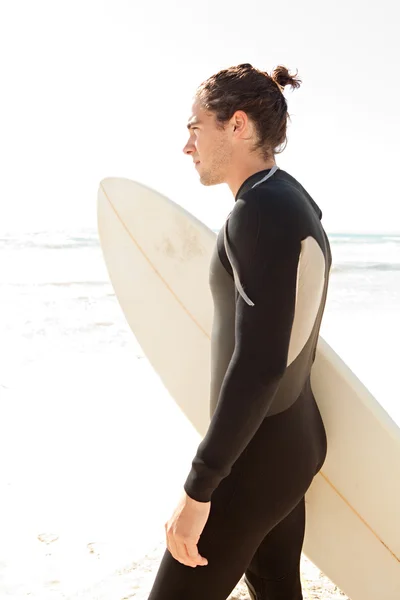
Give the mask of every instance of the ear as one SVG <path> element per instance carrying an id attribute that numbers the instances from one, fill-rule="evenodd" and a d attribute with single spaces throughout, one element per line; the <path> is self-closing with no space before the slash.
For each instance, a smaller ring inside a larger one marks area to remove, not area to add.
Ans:
<path id="1" fill-rule="evenodd" d="M 235 133 L 236 137 L 241 137 L 249 131 L 250 122 L 248 116 L 244 111 L 239 110 L 234 113 L 231 120 L 232 126 L 232 131 Z"/>

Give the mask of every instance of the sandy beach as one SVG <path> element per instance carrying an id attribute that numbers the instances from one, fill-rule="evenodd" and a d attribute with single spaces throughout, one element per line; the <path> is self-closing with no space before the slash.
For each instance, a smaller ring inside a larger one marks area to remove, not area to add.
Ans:
<path id="1" fill-rule="evenodd" d="M 0 598 L 55 600 L 108 600 L 147 599 L 165 548 L 164 523 L 172 514 L 200 437 L 170 397 L 147 361 L 133 347 L 114 354 L 112 362 L 107 354 L 90 355 L 71 353 L 37 359 L 32 367 L 26 366 L 24 380 L 9 386 L 2 398 L 2 418 L 0 428 L 0 454 L 8 459 L 2 464 L 0 531 Z M 305 600 L 347 598 L 303 555 L 302 572 Z M 241 580 L 230 596 L 230 600 L 248 599 L 246 584 Z"/>
<path id="2" fill-rule="evenodd" d="M 94 566 L 97 562 L 98 569 L 97 578 L 93 578 L 93 582 L 82 586 L 76 593 L 68 594 L 68 584 L 63 586 L 61 580 L 45 578 L 41 583 L 38 579 L 35 585 L 16 597 L 21 598 L 25 597 L 43 599 L 61 598 L 71 600 L 127 600 L 133 598 L 137 600 L 147 600 L 150 591 L 165 547 L 164 541 L 160 539 L 158 543 L 143 556 L 134 561 L 129 562 L 102 577 L 98 577 L 102 562 L 107 562 L 103 555 L 103 549 L 95 544 L 87 545 L 85 558 L 82 552 L 80 570 L 86 565 L 87 569 L 94 574 Z M 327 579 L 303 554 L 301 568 L 304 600 L 349 600 L 331 581 Z M 53 576 L 62 571 L 62 564 L 56 562 L 61 560 L 60 548 L 57 549 L 57 543 L 55 539 L 46 549 L 42 557 L 43 567 L 46 560 L 49 575 L 49 566 L 52 561 Z M 247 588 L 242 578 L 230 595 L 228 600 L 249 600 Z"/>
<path id="3" fill-rule="evenodd" d="M 118 552 L 104 544 L 92 543 L 63 547 L 63 539 L 48 535 L 42 535 L 35 548 L 32 548 L 30 571 L 22 573 L 21 564 L 19 569 L 14 571 L 14 582 L 10 577 L 12 569 L 9 569 L 7 586 L 4 585 L 4 572 L 2 579 L 2 598 L 26 598 L 46 600 L 54 599 L 83 600 L 127 600 L 133 598 L 137 600 L 147 600 L 165 547 L 164 539 L 160 539 L 153 547 L 142 556 L 127 562 L 122 561 L 118 568 L 110 569 L 111 562 L 116 563 Z M 304 600 L 350 600 L 303 555 L 301 567 Z M 248 600 L 247 588 L 242 578 L 229 597 L 229 600 Z M 113 550 L 113 560 L 109 554 Z M 25 576 L 26 581 L 21 583 Z"/>
<path id="4" fill-rule="evenodd" d="M 170 396 L 130 328 L 113 289 L 100 243 L 98 191 L 104 179 L 129 179 L 159 192 L 218 234 L 236 205 L 241 210 L 245 178 L 274 163 L 302 185 L 306 204 L 311 197 L 323 213 L 320 218 L 332 252 L 329 288 L 320 333 L 400 428 L 399 355 L 400 325 L 400 205 L 395 179 L 398 168 L 400 121 L 392 94 L 400 85 L 396 72 L 400 50 L 397 2 L 279 3 L 175 0 L 171 1 L 0 1 L 1 84 L 2 88 L 0 239 L 0 600 L 147 600 L 166 547 L 164 525 L 176 507 L 202 437 Z M 376 405 L 363 418 L 341 392 L 333 410 L 327 442 L 337 449 L 322 484 L 327 491 L 310 506 L 310 532 L 319 545 L 306 547 L 319 567 L 302 554 L 301 573 L 304 600 L 387 600 L 383 585 L 400 581 L 400 510 L 396 439 L 374 420 Z M 164 356 L 174 362 L 176 381 L 192 372 L 172 350 L 178 328 L 170 315 L 172 305 L 187 307 L 186 292 L 198 289 L 192 282 L 200 281 L 201 250 L 195 251 L 197 235 L 186 235 L 185 252 L 177 251 L 171 231 L 183 236 L 185 222 L 168 217 L 144 198 L 141 214 L 133 201 L 135 228 L 128 231 L 143 259 L 132 264 L 122 225 L 114 230 L 122 244 L 114 265 L 122 277 L 133 275 L 137 292 L 147 304 L 141 325 L 162 314 L 153 342 L 172 324 Z M 319 286 L 308 249 L 314 240 L 303 209 L 295 207 L 293 180 L 265 196 L 272 243 L 296 230 L 302 241 L 296 290 L 297 315 L 313 304 L 303 294 L 303 280 Z M 310 325 L 305 310 L 302 324 L 297 318 L 288 359 L 291 377 L 303 364 L 296 349 Z M 280 266 L 265 300 L 268 307 L 288 265 L 284 252 L 265 252 L 265 265 Z M 178 272 L 184 276 L 179 290 L 172 285 L 168 302 L 148 281 L 150 264 L 169 287 Z M 186 405 L 211 402 L 208 388 L 195 401 L 191 390 L 200 388 L 194 376 L 185 391 Z M 243 577 L 226 600 L 250 600 Z M 126 220 L 130 207 L 120 211 L 109 196 L 108 214 Z M 164 273 L 154 256 L 159 252 L 175 257 Z M 202 307 L 189 315 L 207 333 Z M 274 335 L 266 328 L 266 355 L 272 351 Z M 346 589 L 347 596 L 321 571 L 322 567 Z M 244 398 L 251 419 L 260 407 Z M 185 273 L 178 268 L 187 255 L 194 257 Z M 262 223 L 249 247 L 257 251 Z M 244 361 L 252 362 L 259 344 L 255 343 Z M 246 293 L 254 286 L 238 272 Z M 368 586 L 369 597 L 360 591 L 362 581 Z M 311 524 L 321 505 L 323 516 Z M 381 431 L 377 444 L 370 432 Z M 396 588 L 389 600 L 400 600 Z M 272 220 L 274 205 L 280 218 Z M 288 294 L 280 308 L 291 302 Z"/>

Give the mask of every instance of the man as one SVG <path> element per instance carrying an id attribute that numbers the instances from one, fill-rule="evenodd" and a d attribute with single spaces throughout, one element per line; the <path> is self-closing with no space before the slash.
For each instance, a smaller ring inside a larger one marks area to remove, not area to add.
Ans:
<path id="1" fill-rule="evenodd" d="M 329 242 L 321 223 L 322 212 L 300 183 L 276 165 L 275 156 L 286 139 L 287 103 L 282 91 L 286 84 L 299 88 L 300 81 L 280 65 L 271 75 L 244 64 L 219 72 L 201 84 L 196 93 L 188 126 L 190 137 L 183 151 L 193 160 L 203 186 L 227 183 L 235 199 L 234 207 L 218 235 L 210 266 L 210 285 L 214 302 L 214 316 L 211 345 L 212 370 L 210 407 L 211 421 L 206 435 L 199 446 L 180 501 L 170 520 L 165 524 L 167 547 L 148 600 L 225 600 L 244 573 L 252 600 L 301 600 L 300 560 L 305 528 L 304 496 L 326 457 L 327 445 L 325 430 L 310 384 L 310 375 L 326 300 L 331 261 Z"/>

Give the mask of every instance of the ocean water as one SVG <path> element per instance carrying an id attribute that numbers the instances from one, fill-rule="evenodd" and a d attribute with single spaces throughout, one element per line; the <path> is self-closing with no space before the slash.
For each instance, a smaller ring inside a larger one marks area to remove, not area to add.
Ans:
<path id="1" fill-rule="evenodd" d="M 101 354 L 113 357 L 127 349 L 140 358 L 143 354 L 124 318 L 114 295 L 103 260 L 96 229 L 87 229 L 78 231 L 38 232 L 16 236 L 11 234 L 0 236 L 0 307 L 0 354 L 2 365 L 0 376 L 0 391 L 10 390 L 24 378 L 26 369 L 43 360 L 53 361 L 58 354 L 83 354 L 87 357 Z M 329 293 L 321 333 L 377 397 L 394 419 L 399 417 L 400 393 L 395 375 L 397 370 L 398 342 L 400 331 L 400 235 L 363 235 L 335 234 L 329 236 L 333 257 Z"/>
<path id="2" fill-rule="evenodd" d="M 400 425 L 400 392 L 397 374 L 398 366 L 400 331 L 400 235 L 343 235 L 329 235 L 333 259 L 328 297 L 321 330 L 321 334 L 370 390 L 392 418 Z"/>
<path id="3" fill-rule="evenodd" d="M 101 576 L 121 564 L 123 558 L 142 555 L 163 533 L 163 523 L 171 515 L 200 438 L 171 399 L 152 369 L 127 324 L 111 287 L 95 228 L 83 230 L 0 235 L 0 445 L 2 475 L 0 483 L 2 506 L 0 513 L 0 590 L 23 596 L 39 576 L 58 581 L 62 577 L 54 565 L 50 568 L 45 553 L 39 566 L 33 558 L 41 539 L 57 536 L 65 540 L 62 578 L 70 583 L 69 593 L 100 576 L 99 567 L 87 549 L 89 543 L 103 544 L 101 553 L 109 558 L 101 563 Z M 400 326 L 400 235 L 338 235 L 329 235 L 333 258 L 329 292 L 321 333 L 380 402 L 391 417 L 400 425 L 400 396 L 398 378 Z"/>

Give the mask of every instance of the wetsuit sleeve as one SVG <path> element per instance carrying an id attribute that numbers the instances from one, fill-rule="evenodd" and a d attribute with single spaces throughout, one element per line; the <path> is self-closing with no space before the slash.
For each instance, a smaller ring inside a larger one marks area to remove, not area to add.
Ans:
<path id="1" fill-rule="evenodd" d="M 287 366 L 288 353 L 296 299 L 297 272 L 301 245 L 301 240 L 296 229 L 296 220 L 285 212 L 281 202 L 269 202 L 253 192 L 251 198 L 237 201 L 227 223 L 226 238 L 242 290 L 243 295 L 236 291 L 235 348 L 221 387 L 217 406 L 206 434 L 199 446 L 183 489 L 190 497 L 201 502 L 210 501 L 212 494 L 222 479 L 228 476 L 234 463 L 249 443 L 266 416 Z"/>

